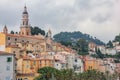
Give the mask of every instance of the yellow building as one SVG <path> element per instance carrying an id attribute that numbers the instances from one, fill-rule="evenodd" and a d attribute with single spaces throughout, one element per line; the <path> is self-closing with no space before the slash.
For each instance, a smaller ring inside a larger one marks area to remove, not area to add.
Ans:
<path id="1" fill-rule="evenodd" d="M 53 67 L 54 63 L 53 64 L 54 60 L 53 59 L 47 58 L 41 58 L 43 57 L 37 58 L 33 58 L 29 56 L 30 57 L 27 56 L 25 57 L 24 57 L 20 59 L 17 61 L 18 65 L 17 68 L 18 74 L 17 75 L 17 79 L 23 79 L 34 80 L 32 79 L 36 77 L 34 76 L 38 76 L 37 72 L 39 68 L 45 67 L 46 66 Z"/>

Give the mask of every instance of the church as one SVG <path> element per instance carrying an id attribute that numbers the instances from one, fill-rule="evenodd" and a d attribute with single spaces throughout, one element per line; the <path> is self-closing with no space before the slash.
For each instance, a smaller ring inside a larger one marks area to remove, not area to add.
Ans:
<path id="1" fill-rule="evenodd" d="M 38 35 L 31 35 L 31 28 L 29 22 L 29 15 L 27 9 L 27 8 L 25 5 L 22 15 L 22 22 L 20 26 L 20 30 L 18 34 L 12 34 L 8 33 L 8 31 L 7 26 L 4 26 L 4 28 L 2 32 L 0 32 L 0 51 L 4 51 L 8 53 L 14 53 L 16 60 L 16 79 L 19 80 L 32 80 L 36 77 L 34 76 L 38 76 L 37 70 L 40 68 L 47 66 L 54 67 L 59 68 L 57 67 L 65 68 L 66 67 L 62 65 L 66 63 L 63 61 L 62 60 L 62 56 L 60 59 L 58 53 L 63 56 L 70 55 L 70 54 L 73 55 L 75 54 L 75 51 L 70 48 L 64 46 L 59 43 L 53 41 L 51 37 L 52 35 L 52 33 L 50 29 L 47 33 L 48 36 L 46 37 L 40 34 Z M 56 67 L 55 63 L 57 57 L 57 65 Z M 60 66 L 60 67 L 58 65 L 59 62 Z"/>
<path id="2" fill-rule="evenodd" d="M 8 33 L 8 31 L 7 26 L 4 27 L 3 32 L 0 33 L 1 40 L 0 42 L 0 46 L 1 46 L 3 51 L 12 52 L 10 53 L 15 53 L 16 57 L 16 58 L 20 58 L 20 56 L 25 56 L 27 54 L 26 51 L 26 49 L 28 53 L 29 52 L 35 53 L 33 54 L 37 56 L 40 52 L 45 52 L 46 50 L 46 43 L 48 39 L 52 39 L 48 37 L 51 37 L 51 33 L 50 29 L 48 32 L 49 36 L 47 37 L 46 37 L 40 34 L 38 35 L 31 35 L 31 28 L 29 22 L 29 16 L 27 11 L 27 7 L 25 5 L 24 10 L 22 14 L 22 22 L 20 26 L 20 30 L 19 34 L 12 34 Z"/>

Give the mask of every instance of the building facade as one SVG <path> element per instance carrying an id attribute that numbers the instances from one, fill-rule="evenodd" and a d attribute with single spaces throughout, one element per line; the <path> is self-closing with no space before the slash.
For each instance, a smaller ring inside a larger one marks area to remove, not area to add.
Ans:
<path id="1" fill-rule="evenodd" d="M 0 80 L 16 80 L 15 75 L 16 77 L 16 65 L 15 67 L 16 63 L 15 60 L 16 62 L 14 54 L 3 52 L 0 51 Z"/>

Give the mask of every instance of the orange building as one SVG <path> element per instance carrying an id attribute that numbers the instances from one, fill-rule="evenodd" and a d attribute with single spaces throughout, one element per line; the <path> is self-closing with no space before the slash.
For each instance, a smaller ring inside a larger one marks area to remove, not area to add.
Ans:
<path id="1" fill-rule="evenodd" d="M 84 70 L 86 71 L 92 69 L 97 69 L 98 68 L 98 64 L 96 59 L 89 56 L 85 56 L 84 59 Z"/>
<path id="2" fill-rule="evenodd" d="M 22 79 L 27 78 L 25 79 L 34 80 L 32 79 L 36 77 L 34 76 L 38 76 L 37 72 L 39 68 L 45 67 L 46 66 L 53 67 L 54 65 L 54 60 L 53 59 L 45 58 L 40 58 L 42 57 L 37 58 L 33 58 L 29 56 L 30 57 L 27 56 L 25 57 L 24 57 L 18 60 L 17 63 L 18 63 L 17 70 L 18 72 L 17 79 Z"/>

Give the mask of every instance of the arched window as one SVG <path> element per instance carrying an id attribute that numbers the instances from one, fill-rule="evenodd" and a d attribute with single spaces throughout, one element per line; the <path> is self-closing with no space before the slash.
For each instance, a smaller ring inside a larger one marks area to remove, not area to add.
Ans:
<path id="1" fill-rule="evenodd" d="M 29 35 L 29 32 L 27 32 L 27 35 Z"/>

